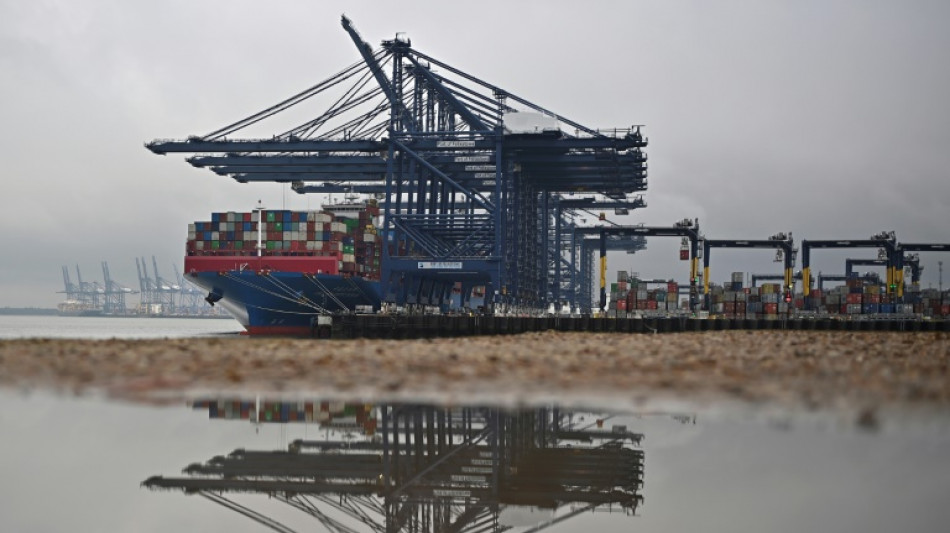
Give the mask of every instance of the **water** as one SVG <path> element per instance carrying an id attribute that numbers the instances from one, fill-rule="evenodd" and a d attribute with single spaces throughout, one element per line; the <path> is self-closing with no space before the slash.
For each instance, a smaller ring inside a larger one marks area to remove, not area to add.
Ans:
<path id="1" fill-rule="evenodd" d="M 325 398 L 317 394 L 284 398 L 250 394 L 188 398 L 165 405 L 123 403 L 96 395 L 78 396 L 0 388 L 0 531 L 302 531 L 332 529 L 360 531 L 482 531 L 486 532 L 767 531 L 940 531 L 950 522 L 950 458 L 950 425 L 929 416 L 867 432 L 829 417 L 785 413 L 771 417 L 730 407 L 698 411 L 638 412 L 612 404 L 575 406 L 528 401 L 517 409 L 455 402 L 451 410 L 429 405 L 399 405 L 378 400 Z M 149 338 L 236 335 L 242 328 L 230 320 L 0 316 L 0 339 L 32 337 L 81 338 Z M 290 453 L 298 439 L 310 444 Z M 408 434 L 421 446 L 406 446 Z M 252 451 L 227 458 L 236 449 Z"/>
<path id="2" fill-rule="evenodd" d="M 461 531 L 502 531 L 525 532 L 549 524 L 546 530 L 563 532 L 740 531 L 943 531 L 950 515 L 945 496 L 950 493 L 950 433 L 923 427 L 871 434 L 807 423 L 779 427 L 754 420 L 689 413 L 621 413 L 595 408 L 573 409 L 544 405 L 504 411 L 483 406 L 456 406 L 450 411 L 434 406 L 332 401 L 318 397 L 294 397 L 285 404 L 255 395 L 200 398 L 167 406 L 121 404 L 93 397 L 73 397 L 2 390 L 0 414 L 0 531 L 270 531 L 268 527 L 222 504 L 219 495 L 248 509 L 261 520 L 278 522 L 296 531 L 323 530 L 320 521 L 336 521 L 357 531 L 382 531 L 398 522 L 396 515 L 419 527 L 448 515 Z M 419 449 L 405 447 L 405 428 L 421 424 L 422 450 L 443 446 L 440 466 L 429 469 L 415 462 Z M 388 520 L 380 483 L 387 471 L 382 435 L 389 439 L 389 477 L 395 481 L 400 466 L 417 469 L 394 484 Z M 263 483 L 309 482 L 315 493 L 262 492 Z M 296 441 L 345 443 L 349 451 L 303 447 L 294 455 L 287 451 Z M 190 464 L 213 470 L 252 468 L 235 477 L 181 472 Z M 223 485 L 206 493 L 186 494 L 184 487 L 211 479 Z M 324 463 L 309 470 L 310 480 L 297 479 L 300 457 Z M 395 461 L 393 420 L 399 417 L 400 462 Z M 590 443 L 566 430 L 597 432 Z M 152 491 L 142 484 L 146 481 L 178 487 Z M 234 449 L 258 452 L 225 459 Z M 607 452 L 590 450 L 613 439 Z M 455 420 L 449 436 L 442 421 Z M 367 463 L 352 454 L 375 458 Z M 295 416 L 301 421 L 276 422 Z"/>
<path id="3" fill-rule="evenodd" d="M 100 339 L 117 338 L 128 339 L 169 338 L 226 335 L 236 334 L 244 329 L 234 319 L 198 319 L 164 318 L 41 316 L 0 315 L 0 339 L 29 338 L 37 337 L 50 338 Z"/>

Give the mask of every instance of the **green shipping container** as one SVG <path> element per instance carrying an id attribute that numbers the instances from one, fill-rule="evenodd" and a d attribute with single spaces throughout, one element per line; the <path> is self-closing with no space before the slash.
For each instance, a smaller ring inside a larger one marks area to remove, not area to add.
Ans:
<path id="1" fill-rule="evenodd" d="M 273 229 L 275 230 L 273 231 L 283 231 L 283 223 L 281 222 L 276 222 Z"/>
<path id="2" fill-rule="evenodd" d="M 267 241 L 267 242 L 266 246 L 267 250 L 275 250 L 275 241 Z"/>
<path id="3" fill-rule="evenodd" d="M 266 215 L 266 221 L 269 222 L 275 222 L 276 218 L 274 212 L 267 212 Z"/>
<path id="4" fill-rule="evenodd" d="M 220 247 L 220 242 L 218 241 L 212 241 L 212 249 L 219 249 Z"/>

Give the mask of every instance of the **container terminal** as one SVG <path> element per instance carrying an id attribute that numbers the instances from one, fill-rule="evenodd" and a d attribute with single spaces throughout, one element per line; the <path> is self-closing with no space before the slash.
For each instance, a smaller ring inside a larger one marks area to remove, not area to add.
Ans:
<path id="1" fill-rule="evenodd" d="M 470 331 L 479 319 L 538 318 L 616 319 L 697 320 L 721 318 L 735 324 L 781 322 L 783 327 L 803 321 L 893 321 L 901 328 L 913 321 L 947 322 L 950 300 L 942 289 L 920 289 L 919 253 L 950 251 L 949 243 L 901 242 L 892 230 L 856 238 L 795 241 L 789 232 L 756 239 L 712 238 L 701 233 L 698 219 L 684 219 L 669 226 L 621 225 L 608 220 L 607 213 L 623 216 L 646 206 L 648 141 L 642 123 L 601 129 L 586 126 L 416 49 L 402 32 L 374 49 L 344 15 L 340 21 L 359 59 L 331 77 L 259 112 L 210 132 L 177 140 L 159 139 L 145 145 L 154 154 L 185 153 L 189 164 L 241 182 L 289 183 L 297 194 L 346 194 L 347 202 L 313 211 L 270 210 L 261 205 L 247 212 L 219 211 L 189 225 L 183 276 L 206 292 L 205 302 L 226 308 L 251 334 L 327 334 L 341 324 L 374 323 L 375 317 L 405 326 L 416 316 L 464 317 Z M 607 250 L 641 252 L 650 239 L 666 237 L 681 240 L 680 259 L 689 264 L 687 281 L 643 279 L 623 271 L 608 285 Z M 711 283 L 711 258 L 736 247 L 774 253 L 783 267 L 777 274 L 756 274 L 756 283 L 746 285 L 740 272 L 721 285 Z M 884 277 L 855 274 L 852 262 L 845 273 L 812 272 L 811 255 L 825 249 L 871 249 L 884 269 Z M 270 118 L 286 120 L 306 104 L 323 110 L 295 120 L 299 126 L 267 130 Z"/>

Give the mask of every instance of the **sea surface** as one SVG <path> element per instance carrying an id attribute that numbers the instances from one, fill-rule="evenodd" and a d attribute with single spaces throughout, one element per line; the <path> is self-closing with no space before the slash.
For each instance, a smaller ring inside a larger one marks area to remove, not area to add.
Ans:
<path id="1" fill-rule="evenodd" d="M 469 403 L 455 396 L 451 405 L 390 402 L 385 397 L 341 398 L 315 391 L 286 396 L 253 393 L 204 393 L 159 403 L 134 403 L 93 392 L 79 394 L 12 386 L 0 390 L 0 531 L 32 532 L 167 531 L 247 532 L 268 531 L 406 532 L 445 531 L 492 533 L 674 531 L 733 532 L 944 532 L 950 522 L 950 426 L 924 417 L 910 422 L 863 429 L 847 419 L 812 414 L 762 413 L 740 408 L 632 408 L 628 402 L 525 401 L 517 406 Z M 230 320 L 0 316 L 0 337 L 113 338 L 236 336 L 241 326 Z"/>
<path id="2" fill-rule="evenodd" d="M 64 316 L 0 315 L 0 339 L 28 338 L 123 339 L 174 338 L 206 336 L 231 335 L 240 333 L 243 329 L 238 322 L 232 319 L 212 318 L 150 318 L 128 317 L 82 317 Z"/>

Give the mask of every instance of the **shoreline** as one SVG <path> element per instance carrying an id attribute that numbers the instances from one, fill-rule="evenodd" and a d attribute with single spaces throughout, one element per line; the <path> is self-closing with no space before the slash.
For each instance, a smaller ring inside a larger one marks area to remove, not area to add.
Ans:
<path id="1" fill-rule="evenodd" d="M 260 391 L 329 391 L 410 397 L 414 395 L 457 398 L 469 395 L 508 398 L 575 396 L 593 395 L 625 402 L 680 401 L 697 404 L 722 401 L 803 411 L 945 410 L 950 404 L 950 333 L 731 331 L 662 335 L 544 332 L 497 337 L 477 337 L 406 340 L 334 340 L 227 338 L 112 339 L 106 340 L 35 339 L 0 340 L 0 386 L 76 391 L 103 391 L 112 396 L 142 398 L 186 394 L 195 390 Z"/>

